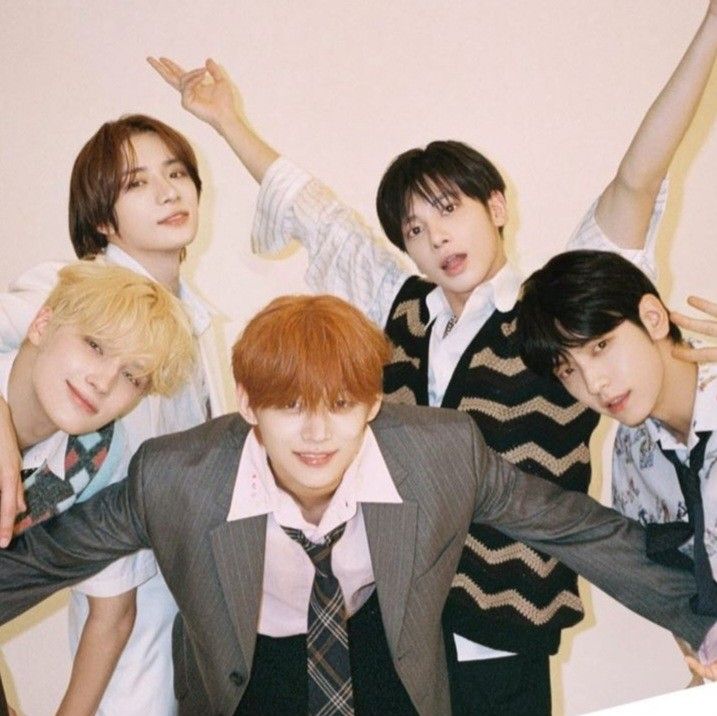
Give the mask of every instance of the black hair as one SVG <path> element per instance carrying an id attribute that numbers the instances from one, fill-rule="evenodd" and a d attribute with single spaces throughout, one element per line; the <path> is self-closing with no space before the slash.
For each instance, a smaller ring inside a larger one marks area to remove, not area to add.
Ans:
<path id="1" fill-rule="evenodd" d="M 639 314 L 639 306 L 643 295 L 650 294 L 661 300 L 658 292 L 651 280 L 637 267 L 616 253 L 605 251 L 579 250 L 558 254 L 524 282 L 518 309 L 516 337 L 521 357 L 527 366 L 540 375 L 552 376 L 568 349 L 580 346 L 611 331 L 626 320 L 646 331 Z M 669 339 L 676 344 L 682 340 L 680 329 L 670 320 L 669 327 Z"/>
<path id="2" fill-rule="evenodd" d="M 441 193 L 453 194 L 457 188 L 465 195 L 478 200 L 486 205 L 493 192 L 505 193 L 505 182 L 497 169 L 486 157 L 467 145 L 457 141 L 433 141 L 424 149 L 416 148 L 408 150 L 394 159 L 382 177 L 377 193 L 376 206 L 379 219 L 387 238 L 401 250 L 405 251 L 402 226 L 409 210 L 412 195 L 416 194 L 431 202 L 435 201 Z"/>

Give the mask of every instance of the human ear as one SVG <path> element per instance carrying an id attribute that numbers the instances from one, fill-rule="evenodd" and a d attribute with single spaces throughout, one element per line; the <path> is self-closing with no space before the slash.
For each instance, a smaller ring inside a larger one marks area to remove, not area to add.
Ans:
<path id="1" fill-rule="evenodd" d="M 495 190 L 491 194 L 487 201 L 487 205 L 492 221 L 497 228 L 501 228 L 507 223 L 508 215 L 507 203 L 504 195 L 502 192 Z"/>
<path id="2" fill-rule="evenodd" d="M 106 237 L 113 236 L 116 232 L 114 226 L 110 223 L 103 223 L 96 226 L 96 231 Z"/>
<path id="3" fill-rule="evenodd" d="M 53 309 L 46 305 L 41 307 L 29 327 L 26 336 L 28 341 L 35 346 L 39 345 L 51 322 L 53 314 Z"/>
<path id="4" fill-rule="evenodd" d="M 379 394 L 376 398 L 375 402 L 371 406 L 367 418 L 367 422 L 371 422 L 376 416 L 380 410 L 381 406 L 382 406 L 383 394 Z"/>
<path id="5" fill-rule="evenodd" d="M 237 383 L 236 387 L 236 391 L 238 407 L 238 411 L 247 423 L 254 426 L 257 425 L 257 420 L 256 415 L 250 405 L 249 398 L 247 392 L 242 384 Z"/>
<path id="6" fill-rule="evenodd" d="M 644 294 L 641 299 L 638 308 L 640 319 L 649 336 L 655 341 L 661 340 L 665 338 L 669 335 L 669 315 L 667 310 L 658 297 L 653 294 Z"/>

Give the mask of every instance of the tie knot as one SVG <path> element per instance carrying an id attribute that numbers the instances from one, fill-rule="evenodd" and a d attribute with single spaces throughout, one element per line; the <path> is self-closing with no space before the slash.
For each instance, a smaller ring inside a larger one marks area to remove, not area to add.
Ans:
<path id="1" fill-rule="evenodd" d="M 310 558 L 316 569 L 324 573 L 330 573 L 330 558 L 332 549 L 335 543 L 340 539 L 344 532 L 346 523 L 342 523 L 327 534 L 322 543 L 315 543 L 308 539 L 302 530 L 281 526 L 285 533 L 302 547 Z"/>

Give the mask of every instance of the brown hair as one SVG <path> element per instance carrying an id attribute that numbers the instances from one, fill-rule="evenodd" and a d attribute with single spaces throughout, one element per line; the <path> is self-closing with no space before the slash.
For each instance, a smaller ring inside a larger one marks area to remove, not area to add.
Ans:
<path id="1" fill-rule="evenodd" d="M 235 381 L 245 387 L 251 408 L 286 406 L 298 400 L 308 409 L 314 409 L 323 403 L 331 405 L 341 398 L 370 404 L 381 394 L 383 367 L 391 355 L 390 345 L 381 330 L 358 310 L 342 300 L 329 295 L 307 296 L 282 296 L 274 300 L 250 321 L 233 347 L 232 364 Z"/>
<path id="2" fill-rule="evenodd" d="M 158 120 L 145 115 L 136 114 L 124 116 L 117 120 L 103 124 L 84 146 L 76 158 L 71 175 L 69 202 L 69 227 L 72 244 L 79 259 L 99 254 L 107 245 L 107 237 L 97 229 L 102 225 L 112 225 L 118 231 L 114 207 L 124 183 L 124 172 L 135 163 L 130 139 L 135 135 L 152 131 L 162 140 L 173 155 L 184 164 L 199 194 L 201 186 L 196 157 L 188 141 L 180 133 Z"/>

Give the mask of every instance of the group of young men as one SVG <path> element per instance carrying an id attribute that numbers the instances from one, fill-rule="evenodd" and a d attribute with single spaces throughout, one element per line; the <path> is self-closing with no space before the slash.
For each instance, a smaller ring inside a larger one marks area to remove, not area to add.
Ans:
<path id="1" fill-rule="evenodd" d="M 137 115 L 104 125 L 77 157 L 71 184 L 70 230 L 79 259 L 101 254 L 99 261 L 61 270 L 59 287 L 46 299 L 58 267 L 35 268 L 0 298 L 0 340 L 20 350 L 8 358 L 3 391 L 9 411 L 0 433 L 11 456 L 13 425 L 22 454 L 25 501 L 8 478 L 2 484 L 1 542 L 0 561 L 0 623 L 12 618 L 58 589 L 82 582 L 72 603 L 77 644 L 73 675 L 59 713 L 248 714 L 550 714 L 549 655 L 558 650 L 561 630 L 583 618 L 574 572 L 579 572 L 634 610 L 674 631 L 697 674 L 714 677 L 717 666 L 716 501 L 708 480 L 715 461 L 715 368 L 708 361 L 698 368 L 645 271 L 654 271 L 654 240 L 666 199 L 665 173 L 697 107 L 717 54 L 717 1 L 712 3 L 683 59 L 642 122 L 616 173 L 560 255 L 528 279 L 520 296 L 520 280 L 507 261 L 502 234 L 508 215 L 504 180 L 489 160 L 460 141 L 440 141 L 399 155 L 378 186 L 377 211 L 387 239 L 411 258 L 422 275 L 413 275 L 328 188 L 279 155 L 251 129 L 239 108 L 236 87 L 214 61 L 187 73 L 166 57 L 149 63 L 181 94 L 183 106 L 217 130 L 260 185 L 253 240 L 256 251 L 274 251 L 297 239 L 309 251 L 308 285 L 322 296 L 278 298 L 251 320 L 232 350 L 239 413 L 208 420 L 224 411 L 216 391 L 206 312 L 179 280 L 179 264 L 196 231 L 200 183 L 194 155 L 183 137 L 158 121 Z M 52 298 L 72 271 L 125 271 L 117 263 L 163 284 L 182 304 L 159 288 L 123 303 L 163 307 L 161 318 L 110 304 L 123 290 L 100 291 L 90 314 L 74 304 L 62 315 Z M 588 499 L 589 443 L 600 412 L 623 422 L 615 447 L 614 504 L 630 520 Z M 133 453 L 126 481 L 111 452 L 121 438 Z M 85 459 L 79 474 L 71 471 L 79 451 Z"/>

